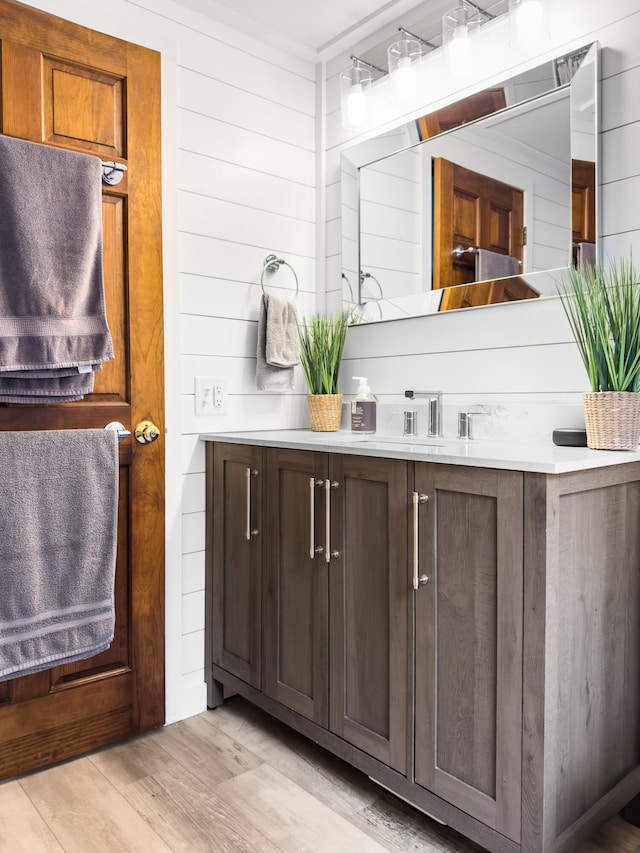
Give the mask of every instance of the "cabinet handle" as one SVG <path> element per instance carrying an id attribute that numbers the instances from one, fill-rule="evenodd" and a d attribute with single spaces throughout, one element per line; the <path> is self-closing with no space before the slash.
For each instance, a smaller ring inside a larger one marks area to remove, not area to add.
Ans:
<path id="1" fill-rule="evenodd" d="M 325 487 L 325 562 L 330 564 L 331 556 L 330 540 L 331 518 L 331 501 L 330 497 L 331 483 L 329 479 L 326 479 L 324 483 Z"/>
<path id="2" fill-rule="evenodd" d="M 257 536 L 259 532 L 258 529 L 251 528 L 251 476 L 258 476 L 258 470 L 247 467 L 245 472 L 246 480 L 246 540 L 250 541 L 252 537 Z"/>
<path id="3" fill-rule="evenodd" d="M 331 552 L 331 502 L 330 495 L 331 489 L 336 489 L 340 486 L 338 482 L 325 479 L 324 483 L 325 487 L 325 562 L 330 563 L 332 557 L 336 558 L 340 556 L 338 551 Z"/>
<path id="4" fill-rule="evenodd" d="M 428 495 L 414 491 L 412 495 L 413 515 L 413 589 L 418 590 L 420 585 L 424 585 L 428 583 L 429 579 L 427 575 L 419 575 L 419 516 L 418 512 L 420 504 L 424 504 L 428 502 Z"/>
<path id="5" fill-rule="evenodd" d="M 309 554 L 311 559 L 314 559 L 316 554 L 320 554 L 323 553 L 323 546 L 320 545 L 316 547 L 315 542 L 315 488 L 324 485 L 324 481 L 320 479 L 316 480 L 313 476 L 309 481 L 310 493 L 310 541 Z"/>

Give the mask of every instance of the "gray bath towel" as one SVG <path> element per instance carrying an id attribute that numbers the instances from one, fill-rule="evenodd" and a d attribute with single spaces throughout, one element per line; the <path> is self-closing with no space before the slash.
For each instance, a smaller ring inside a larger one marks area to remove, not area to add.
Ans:
<path id="1" fill-rule="evenodd" d="M 263 294 L 260 305 L 258 322 L 257 345 L 256 385 L 258 390 L 282 392 L 292 390 L 294 379 L 294 366 L 283 367 L 269 364 L 267 360 L 267 336 L 268 318 L 267 313 L 270 296 Z"/>
<path id="2" fill-rule="evenodd" d="M 117 434 L 111 430 L 0 432 L 0 625 L 0 681 L 96 655 L 110 646 L 114 631 L 114 582 L 117 533 L 118 455 Z"/>
<path id="3" fill-rule="evenodd" d="M 593 267 L 596 263 L 596 243 L 582 242 L 577 244 L 577 267 L 579 271 L 584 272 L 586 271 L 587 267 Z"/>
<path id="4" fill-rule="evenodd" d="M 113 358 L 113 349 L 105 313 L 102 266 L 101 161 L 96 157 L 0 135 L 0 371 L 98 364 Z"/>
<path id="5" fill-rule="evenodd" d="M 483 281 L 517 275 L 520 271 L 519 260 L 511 256 L 479 248 L 476 252 L 476 281 Z"/>
<path id="6" fill-rule="evenodd" d="M 34 371 L 32 376 L 29 371 L 25 371 L 23 376 L 8 376 L 0 372 L 0 400 L 15 402 L 25 402 L 24 398 L 31 398 L 37 402 L 51 402 L 54 397 L 57 401 L 68 400 L 79 400 L 93 391 L 94 377 L 93 372 L 80 373 L 76 370 L 75 374 L 64 376 L 55 375 L 44 379 L 39 375 L 42 371 Z"/>

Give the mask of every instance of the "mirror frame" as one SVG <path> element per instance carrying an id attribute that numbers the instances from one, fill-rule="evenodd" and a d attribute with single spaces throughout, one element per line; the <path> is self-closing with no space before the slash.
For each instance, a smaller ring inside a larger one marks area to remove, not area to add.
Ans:
<path id="1" fill-rule="evenodd" d="M 384 299 L 381 287 L 373 275 L 369 276 L 380 290 L 381 298 L 362 296 L 363 273 L 360 242 L 360 169 L 393 155 L 410 149 L 435 139 L 439 140 L 456 131 L 457 127 L 453 126 L 427 139 L 399 145 L 400 133 L 407 125 L 414 126 L 420 118 L 425 118 L 426 105 L 409 123 L 405 120 L 392 127 L 387 127 L 383 133 L 344 149 L 341 153 L 341 219 L 342 295 L 343 308 L 351 314 L 351 324 L 360 324 L 401 319 L 438 313 L 438 306 L 415 313 L 396 313 L 393 301 Z M 598 41 L 589 43 L 484 89 L 480 89 L 443 108 L 449 110 L 457 107 L 466 100 L 502 87 L 512 92 L 517 84 L 544 69 L 548 73 L 548 65 L 553 66 L 556 83 L 530 97 L 516 97 L 508 106 L 493 110 L 464 125 L 467 129 L 487 118 L 502 115 L 508 116 L 509 111 L 522 108 L 567 88 L 570 93 L 570 128 L 572 159 L 575 148 L 574 108 L 578 98 L 584 100 L 585 92 L 576 93 L 576 73 L 586 68 L 584 60 L 588 58 L 593 80 L 589 82 L 588 97 L 593 98 L 593 124 L 595 168 L 595 180 L 596 260 L 599 255 L 598 243 L 601 234 L 600 197 L 599 117 L 600 47 Z M 540 270 L 519 276 L 538 290 L 541 297 L 556 296 L 558 288 L 562 287 L 568 266 L 547 270 Z M 357 281 L 353 282 L 345 270 L 348 241 L 346 224 L 347 216 L 355 220 Z M 487 282 L 475 282 L 470 285 L 460 285 L 440 289 L 444 292 L 453 290 L 457 287 L 472 287 L 476 284 L 486 286 Z M 487 304 L 461 307 L 488 307 L 506 302 L 494 302 Z M 396 137 L 395 147 L 387 141 Z M 570 244 L 567 249 L 568 258 L 572 250 Z M 562 80 L 560 69 L 567 76 Z M 572 63 L 574 57 L 579 57 L 579 61 Z M 387 305 L 391 310 L 385 316 Z M 353 198 L 354 180 L 356 194 Z M 351 193 L 351 205 L 347 200 Z"/>

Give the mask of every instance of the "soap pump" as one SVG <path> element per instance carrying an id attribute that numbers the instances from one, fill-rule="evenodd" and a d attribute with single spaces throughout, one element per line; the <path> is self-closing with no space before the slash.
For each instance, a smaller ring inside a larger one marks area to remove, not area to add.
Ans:
<path id="1" fill-rule="evenodd" d="M 376 413 L 377 399 L 371 391 L 366 377 L 362 377 L 354 376 L 353 379 L 358 381 L 359 383 L 356 393 L 351 402 L 351 430 L 356 432 L 373 434 L 376 430 Z"/>

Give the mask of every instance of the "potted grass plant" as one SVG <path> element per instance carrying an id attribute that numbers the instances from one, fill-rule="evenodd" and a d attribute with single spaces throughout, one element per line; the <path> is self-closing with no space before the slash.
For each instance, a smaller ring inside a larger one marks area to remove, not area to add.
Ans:
<path id="1" fill-rule="evenodd" d="M 342 312 L 332 316 L 317 314 L 299 321 L 300 358 L 309 389 L 308 401 L 311 429 L 315 431 L 336 431 L 340 428 L 343 395 L 338 392 L 338 379 L 348 326 L 348 313 Z"/>
<path id="2" fill-rule="evenodd" d="M 584 394 L 583 398 L 588 447 L 595 449 L 637 449 L 640 437 L 640 274 L 631 260 L 617 260 L 608 265 L 588 265 L 582 270 L 571 268 L 568 275 L 567 288 L 560 296 L 591 386 L 591 391 Z"/>

